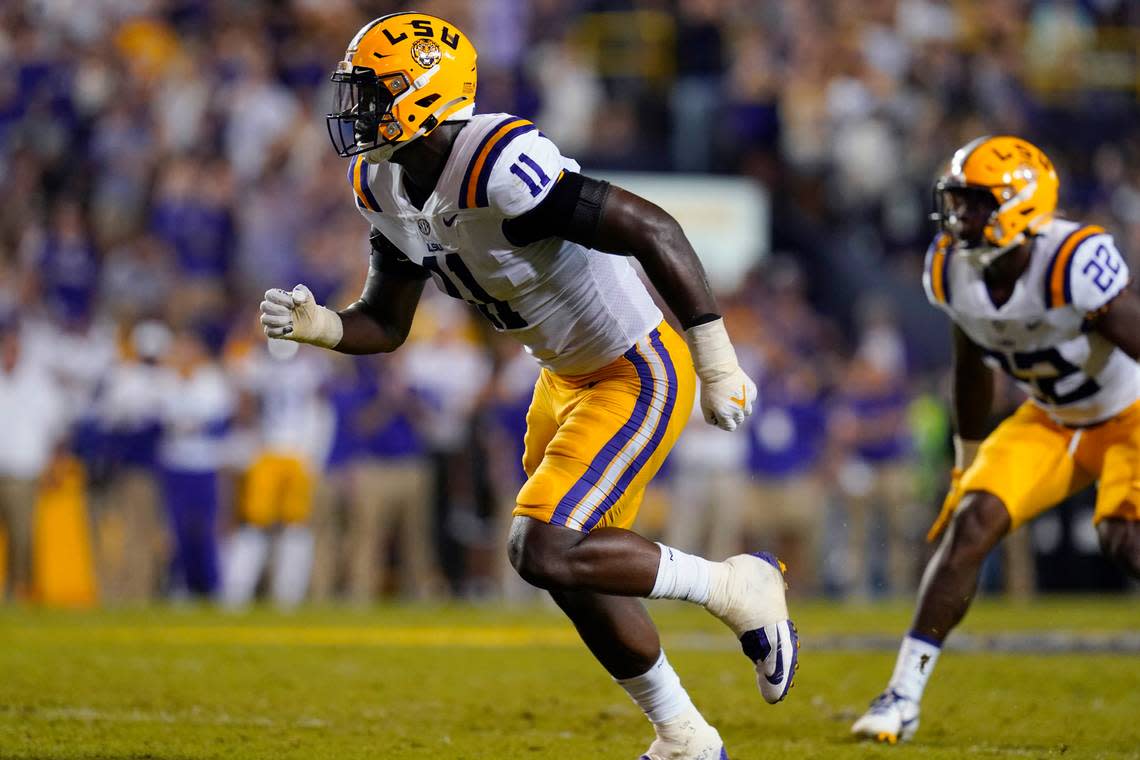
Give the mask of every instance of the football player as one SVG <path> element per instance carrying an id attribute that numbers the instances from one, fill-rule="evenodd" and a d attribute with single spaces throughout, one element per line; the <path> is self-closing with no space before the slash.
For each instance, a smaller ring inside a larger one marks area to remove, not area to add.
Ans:
<path id="1" fill-rule="evenodd" d="M 704 606 L 732 628 L 755 667 L 760 690 L 769 703 L 782 699 L 793 681 L 798 643 L 787 613 L 782 570 L 771 555 L 740 555 L 715 563 L 645 539 L 630 530 L 646 487 L 685 425 L 699 376 L 705 420 L 731 432 L 750 414 L 757 390 L 741 369 L 702 267 L 677 222 L 656 205 L 586 175 L 528 120 L 505 114 L 474 115 L 476 52 L 467 36 L 443 18 L 401 12 L 374 20 L 358 31 L 333 76 L 340 104 L 327 119 L 331 140 L 347 166 L 357 209 L 371 225 L 371 266 L 361 299 L 338 313 L 315 303 L 306 287 L 269 291 L 261 305 L 265 333 L 349 353 L 390 352 L 405 341 L 425 280 L 474 305 L 496 328 L 518 339 L 543 367 L 528 414 L 524 462 L 527 479 L 518 495 L 508 543 L 512 564 L 525 580 L 548 591 L 574 623 L 588 648 L 650 718 L 658 735 L 644 757 L 716 760 L 726 756 L 721 738 L 694 707 L 662 651 L 657 632 L 639 598 L 684 599 Z M 665 322 L 629 260 L 636 259 L 684 328 L 683 340 Z"/>
<path id="2" fill-rule="evenodd" d="M 964 617 L 974 594 L 982 560 L 1005 535 L 1092 483 L 1100 484 L 1093 518 L 1103 553 L 1133 577 L 1140 578 L 1140 398 L 1140 297 L 1130 286 L 1129 268 L 1104 229 L 1054 217 L 1059 183 L 1052 163 L 1040 149 L 1016 136 L 980 137 L 958 150 L 933 191 L 939 231 L 926 256 L 924 284 L 928 299 L 953 321 L 952 401 L 956 457 L 950 490 L 928 538 L 942 541 L 926 569 L 912 626 L 902 643 L 893 676 L 885 690 L 851 729 L 858 736 L 891 743 L 912 738 L 918 726 L 920 700 L 948 632 Z M 993 400 L 993 369 L 1005 371 L 1030 397 L 988 437 L 984 433 Z"/>

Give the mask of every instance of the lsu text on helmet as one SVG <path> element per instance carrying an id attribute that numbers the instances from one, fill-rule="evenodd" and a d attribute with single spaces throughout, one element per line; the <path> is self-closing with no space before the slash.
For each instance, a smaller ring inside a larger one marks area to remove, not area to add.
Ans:
<path id="1" fill-rule="evenodd" d="M 1057 203 L 1059 183 L 1053 164 L 1043 151 L 1024 139 L 1012 136 L 984 136 L 970 142 L 956 151 L 946 172 L 939 178 L 934 189 L 934 219 L 975 266 L 985 267 L 1038 232 L 1053 219 Z"/>
<path id="2" fill-rule="evenodd" d="M 331 78 L 336 87 L 334 112 L 326 116 L 329 135 L 338 154 L 343 157 L 364 153 L 367 160 L 376 163 L 389 159 L 396 149 L 430 132 L 445 120 L 469 118 L 473 112 L 477 80 L 476 51 L 470 40 L 453 25 L 442 19 L 421 13 L 395 13 L 373 20 L 357 32 Z"/>

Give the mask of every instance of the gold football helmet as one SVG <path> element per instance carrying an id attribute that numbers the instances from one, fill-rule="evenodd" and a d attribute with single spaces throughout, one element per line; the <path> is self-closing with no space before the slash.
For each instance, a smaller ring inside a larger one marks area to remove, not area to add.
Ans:
<path id="1" fill-rule="evenodd" d="M 997 258 L 1036 234 L 1053 219 L 1058 197 L 1059 182 L 1052 163 L 1043 151 L 1027 141 L 1014 136 L 985 136 L 974 140 L 956 151 L 945 174 L 939 178 L 934 189 L 934 219 L 975 266 L 985 268 Z"/>
<path id="2" fill-rule="evenodd" d="M 367 160 L 374 163 L 388 160 L 396 149 L 430 132 L 448 118 L 469 118 L 473 111 L 477 79 L 475 48 L 467 37 L 446 20 L 420 13 L 394 13 L 374 20 L 359 30 L 350 43 L 345 56 L 331 77 L 336 86 L 336 109 L 325 117 L 334 148 L 343 157 L 364 153 Z"/>

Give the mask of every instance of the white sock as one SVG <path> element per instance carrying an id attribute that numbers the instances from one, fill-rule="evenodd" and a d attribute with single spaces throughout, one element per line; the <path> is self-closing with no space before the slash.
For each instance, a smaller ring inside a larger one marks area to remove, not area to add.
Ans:
<path id="1" fill-rule="evenodd" d="M 679 677 L 673 669 L 662 650 L 656 663 L 644 674 L 628 679 L 615 679 L 654 724 L 660 724 L 673 719 L 687 711 L 695 712 L 695 708 L 689 696 L 681 684 Z"/>
<path id="2" fill-rule="evenodd" d="M 652 599 L 661 598 L 685 600 L 704 606 L 708 601 L 714 575 L 722 575 L 719 571 L 722 563 L 711 562 L 698 556 L 685 553 L 677 549 L 658 543 L 661 551 L 661 558 L 654 586 L 648 597 Z"/>
<path id="3" fill-rule="evenodd" d="M 936 664 L 940 651 L 940 646 L 923 639 L 917 638 L 911 633 L 904 637 L 893 674 L 888 687 L 903 696 L 916 702 L 920 702 L 927 682 Z"/>
<path id="4" fill-rule="evenodd" d="M 225 605 L 231 607 L 241 607 L 246 605 L 252 600 L 259 580 L 263 571 L 268 554 L 268 538 L 262 529 L 248 525 L 241 528 L 229 538 L 223 566 L 222 598 Z"/>
<path id="5" fill-rule="evenodd" d="M 303 525 L 286 525 L 281 530 L 276 540 L 271 592 L 275 602 L 280 607 L 288 609 L 295 607 L 303 601 L 309 585 L 313 555 L 313 537 L 309 528 Z"/>

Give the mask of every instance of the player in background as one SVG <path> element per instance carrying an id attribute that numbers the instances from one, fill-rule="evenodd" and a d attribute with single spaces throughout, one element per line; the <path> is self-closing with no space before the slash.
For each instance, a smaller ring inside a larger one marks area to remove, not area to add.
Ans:
<path id="1" fill-rule="evenodd" d="M 732 628 L 755 666 L 762 695 L 772 703 L 785 697 L 796 666 L 797 640 L 787 613 L 781 569 L 769 555 L 739 555 L 717 563 L 651 542 L 630 530 L 645 489 L 687 421 L 699 375 L 704 418 L 728 431 L 738 428 L 752 409 L 756 387 L 741 369 L 700 263 L 676 221 L 658 207 L 619 188 L 588 177 L 529 121 L 505 114 L 474 115 L 476 52 L 467 37 L 446 20 L 414 12 L 379 17 L 358 31 L 334 75 L 340 107 L 328 117 L 330 136 L 340 156 L 351 157 L 349 176 L 357 207 L 371 226 L 371 268 L 360 300 L 338 313 L 316 304 L 305 286 L 269 291 L 261 306 L 265 333 L 349 353 L 390 352 L 403 344 L 427 278 L 451 296 L 472 302 L 495 327 L 519 340 L 543 367 L 528 414 L 524 466 L 528 477 L 517 498 L 508 546 L 513 565 L 525 580 L 548 591 L 576 626 L 588 648 L 649 717 L 658 735 L 643 758 L 709 760 L 727 757 L 718 733 L 695 708 L 661 649 L 658 633 L 639 598 L 679 598 L 703 605 Z M 684 340 L 669 328 L 629 260 L 637 259 L 685 330 Z"/>
<path id="2" fill-rule="evenodd" d="M 1104 229 L 1054 217 L 1059 183 L 1052 164 L 1042 151 L 1019 137 L 980 137 L 958 150 L 933 190 L 939 231 L 927 253 L 923 283 L 929 300 L 953 320 L 952 404 L 956 457 L 950 490 L 928 539 L 943 539 L 924 572 L 914 621 L 903 642 L 889 686 L 851 728 L 857 736 L 893 743 L 912 738 L 918 726 L 920 700 L 947 634 L 964 616 L 975 593 L 980 566 L 991 549 L 1009 533 L 1093 482 L 1099 483 L 1094 518 L 1102 552 L 1128 574 L 1140 579 L 1140 326 L 1140 297 L 1131 287 L 1127 264 Z M 986 422 L 993 400 L 995 367 L 1004 370 L 1030 397 L 986 438 Z"/>
<path id="3" fill-rule="evenodd" d="M 332 410 L 320 393 L 330 370 L 327 358 L 321 355 L 295 356 L 296 344 L 276 342 L 256 343 L 238 340 L 229 348 L 229 369 L 239 385 L 249 409 L 252 448 L 238 497 L 238 526 L 226 541 L 222 570 L 222 602 L 230 608 L 243 608 L 252 602 L 261 578 L 269 568 L 269 592 L 276 606 L 289 610 L 302 602 L 308 589 L 313 559 L 313 537 L 310 522 L 315 492 L 315 481 L 326 458 L 332 434 Z"/>

